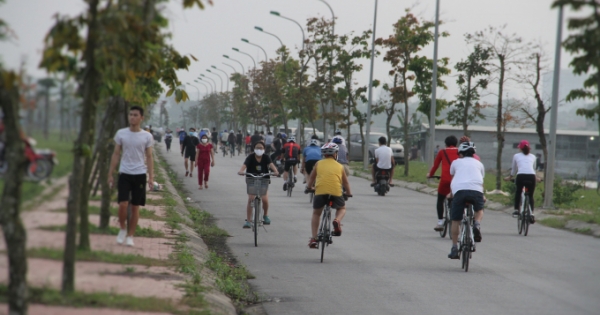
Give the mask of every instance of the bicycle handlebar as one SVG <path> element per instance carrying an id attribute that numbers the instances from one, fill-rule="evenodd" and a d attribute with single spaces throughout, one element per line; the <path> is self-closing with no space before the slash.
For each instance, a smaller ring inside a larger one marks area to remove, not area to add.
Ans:
<path id="1" fill-rule="evenodd" d="M 260 178 L 268 176 L 274 176 L 274 173 L 270 172 L 268 173 L 264 173 L 258 174 L 256 175 L 252 173 L 248 173 L 244 172 L 245 173 L 239 173 L 237 174 L 241 176 L 248 175 L 254 178 Z"/>

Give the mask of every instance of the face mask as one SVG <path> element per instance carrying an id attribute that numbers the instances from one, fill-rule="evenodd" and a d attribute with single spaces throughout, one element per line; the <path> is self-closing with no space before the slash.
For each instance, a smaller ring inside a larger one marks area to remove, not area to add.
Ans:
<path id="1" fill-rule="evenodd" d="M 255 150 L 255 154 L 260 157 L 261 156 L 263 155 L 265 151 L 260 149 L 256 149 L 258 150 Z"/>
<path id="2" fill-rule="evenodd" d="M 203 142 L 201 143 L 207 143 L 208 141 L 209 140 L 204 138 L 200 140 Z"/>
<path id="3" fill-rule="evenodd" d="M 194 132 L 189 132 L 189 136 L 194 136 Z"/>

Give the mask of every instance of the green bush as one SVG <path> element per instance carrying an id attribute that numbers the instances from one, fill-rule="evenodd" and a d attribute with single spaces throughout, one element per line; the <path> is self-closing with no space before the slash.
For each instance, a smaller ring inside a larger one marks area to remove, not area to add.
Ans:
<path id="1" fill-rule="evenodd" d="M 556 205 L 565 205 L 574 202 L 578 198 L 574 195 L 576 191 L 583 188 L 582 184 L 563 181 L 563 180 L 559 175 L 554 179 L 553 188 L 554 189 L 553 196 L 553 203 Z"/>

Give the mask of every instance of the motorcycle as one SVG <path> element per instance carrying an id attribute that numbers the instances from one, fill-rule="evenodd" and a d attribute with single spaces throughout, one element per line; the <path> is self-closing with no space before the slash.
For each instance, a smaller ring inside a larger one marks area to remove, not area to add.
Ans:
<path id="1" fill-rule="evenodd" d="M 40 181 L 48 178 L 51 174 L 55 165 L 58 165 L 58 161 L 55 152 L 49 149 L 35 149 L 36 141 L 29 137 L 25 142 L 25 149 L 24 151 L 26 159 L 28 162 L 25 175 L 27 180 L 36 181 Z M 0 165 L 0 177 L 8 171 L 8 164 L 5 160 Z"/>
<path id="2" fill-rule="evenodd" d="M 376 174 L 376 182 L 374 186 L 374 190 L 379 194 L 377 195 L 383 196 L 388 192 L 389 192 L 390 187 L 389 180 L 390 176 L 390 172 L 386 170 L 378 170 Z"/>

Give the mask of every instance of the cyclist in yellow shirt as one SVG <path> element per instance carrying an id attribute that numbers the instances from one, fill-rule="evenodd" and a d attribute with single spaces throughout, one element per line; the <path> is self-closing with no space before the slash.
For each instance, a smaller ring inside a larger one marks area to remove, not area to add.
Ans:
<path id="1" fill-rule="evenodd" d="M 313 201 L 313 212 L 311 224 L 312 232 L 312 236 L 308 245 L 311 248 L 318 248 L 317 236 L 317 232 L 320 222 L 320 217 L 326 203 L 330 200 L 334 203 L 332 207 L 336 209 L 336 216 L 332 223 L 334 228 L 333 236 L 341 236 L 342 232 L 341 225 L 341 221 L 345 214 L 346 209 L 342 191 L 342 186 L 345 188 L 347 196 L 352 196 L 348 179 L 345 172 L 343 165 L 337 162 L 337 156 L 339 149 L 337 144 L 330 142 L 320 148 L 324 158 L 316 163 L 310 176 L 307 187 L 314 187 L 315 191 L 315 195 Z"/>

